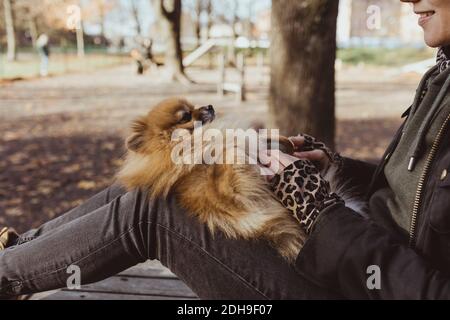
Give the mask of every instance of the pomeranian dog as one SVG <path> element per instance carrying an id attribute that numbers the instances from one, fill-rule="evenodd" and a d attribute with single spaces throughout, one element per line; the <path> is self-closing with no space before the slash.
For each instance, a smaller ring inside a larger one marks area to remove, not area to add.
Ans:
<path id="1" fill-rule="evenodd" d="M 203 223 L 207 225 L 212 234 L 219 230 L 229 238 L 258 239 L 265 239 L 290 263 L 294 262 L 306 238 L 298 223 L 288 211 L 275 197 L 257 164 L 237 164 L 217 163 L 207 164 L 203 160 L 184 163 L 179 161 L 174 161 L 174 149 L 181 143 L 173 139 L 175 133 L 180 131 L 186 133 L 184 138 L 190 148 L 192 141 L 188 139 L 204 133 L 195 126 L 199 123 L 203 124 L 203 128 L 225 129 L 230 122 L 215 121 L 215 112 L 212 106 L 196 108 L 186 100 L 174 98 L 161 102 L 146 115 L 135 120 L 132 125 L 132 132 L 126 143 L 128 149 L 124 164 L 117 176 L 119 181 L 130 190 L 138 188 L 148 190 L 150 197 L 165 197 L 170 193 L 175 193 L 180 204 L 188 214 L 194 215 Z M 286 138 L 282 138 L 281 143 L 289 154 L 292 144 Z M 213 147 L 215 143 L 206 143 L 201 148 L 202 155 Z M 216 157 L 226 147 L 215 148 Z"/>

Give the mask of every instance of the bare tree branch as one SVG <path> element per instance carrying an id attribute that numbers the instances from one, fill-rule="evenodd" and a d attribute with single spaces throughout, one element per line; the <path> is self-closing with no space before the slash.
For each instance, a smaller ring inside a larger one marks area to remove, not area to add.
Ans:
<path id="1" fill-rule="evenodd" d="M 160 0 L 160 6 L 161 12 L 167 19 L 172 20 L 175 12 L 175 5 L 174 8 L 172 11 L 168 11 L 166 8 L 165 3 L 164 5 L 164 0 Z"/>

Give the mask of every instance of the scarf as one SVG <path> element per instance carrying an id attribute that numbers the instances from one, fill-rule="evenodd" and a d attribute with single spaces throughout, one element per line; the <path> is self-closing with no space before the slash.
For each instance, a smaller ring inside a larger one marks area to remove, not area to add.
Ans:
<path id="1" fill-rule="evenodd" d="M 438 52 L 437 57 L 437 64 L 439 67 L 439 72 L 441 73 L 445 71 L 449 66 L 450 68 L 450 57 L 449 50 L 450 52 L 450 47 L 445 47 L 447 48 L 441 47 Z"/>

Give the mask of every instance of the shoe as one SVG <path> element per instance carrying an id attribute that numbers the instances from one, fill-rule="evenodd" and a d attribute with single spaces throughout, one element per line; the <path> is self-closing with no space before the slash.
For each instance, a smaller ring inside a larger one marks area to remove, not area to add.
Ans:
<path id="1" fill-rule="evenodd" d="M 5 249 L 10 246 L 17 240 L 19 236 L 15 231 L 14 229 L 5 227 L 0 230 L 0 251 Z M 30 295 L 24 295 L 12 297 L 8 296 L 4 296 L 0 295 L 0 300 L 27 300 L 32 296 Z"/>
<path id="2" fill-rule="evenodd" d="M 19 236 L 15 231 L 14 229 L 6 227 L 5 227 L 0 230 L 0 250 L 3 250 L 10 246 L 17 240 Z"/>

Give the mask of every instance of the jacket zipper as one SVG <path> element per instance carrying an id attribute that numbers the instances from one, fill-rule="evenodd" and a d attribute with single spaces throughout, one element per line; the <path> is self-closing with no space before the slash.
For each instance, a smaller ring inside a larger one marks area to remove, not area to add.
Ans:
<path id="1" fill-rule="evenodd" d="M 436 154 L 437 150 L 442 138 L 444 132 L 450 119 L 450 113 L 445 120 L 438 133 L 433 143 L 429 154 L 428 155 L 422 174 L 419 181 L 414 201 L 412 214 L 409 237 L 409 243 L 410 247 L 414 247 L 415 243 L 415 236 L 417 225 L 417 218 L 420 208 L 423 189 L 431 164 Z"/>

